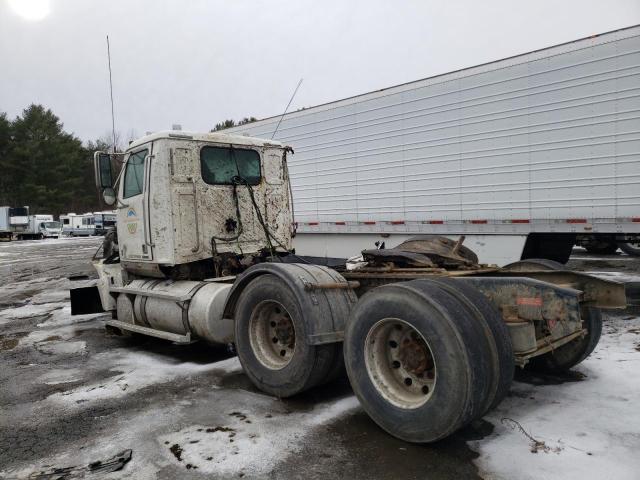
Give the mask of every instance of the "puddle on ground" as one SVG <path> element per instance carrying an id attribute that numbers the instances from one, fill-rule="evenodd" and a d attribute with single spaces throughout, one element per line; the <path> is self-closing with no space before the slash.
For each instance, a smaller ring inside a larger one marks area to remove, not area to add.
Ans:
<path id="1" fill-rule="evenodd" d="M 479 420 L 439 442 L 427 445 L 407 443 L 391 436 L 378 427 L 364 412 L 360 411 L 331 424 L 327 429 L 309 440 L 310 447 L 305 452 L 312 460 L 316 470 L 321 470 L 327 478 L 373 478 L 394 480 L 398 478 L 422 478 L 452 480 L 461 478 L 470 479 L 479 479 L 477 468 L 472 462 L 479 455 L 470 448 L 467 442 L 480 440 L 493 432 L 494 425 L 485 420 Z M 278 466 L 274 474 L 278 477 L 295 476 L 300 462 L 293 456 Z"/>
<path id="2" fill-rule="evenodd" d="M 585 380 L 588 376 L 578 371 L 569 370 L 565 372 L 551 373 L 533 372 L 525 369 L 517 368 L 515 373 L 514 380 L 520 382 L 532 385 L 540 386 L 547 385 L 559 385 L 565 383 L 577 382 Z"/>
<path id="3" fill-rule="evenodd" d="M 19 343 L 21 338 L 26 336 L 30 332 L 14 332 L 9 334 L 0 335 L 0 351 L 6 351 L 14 349 Z"/>

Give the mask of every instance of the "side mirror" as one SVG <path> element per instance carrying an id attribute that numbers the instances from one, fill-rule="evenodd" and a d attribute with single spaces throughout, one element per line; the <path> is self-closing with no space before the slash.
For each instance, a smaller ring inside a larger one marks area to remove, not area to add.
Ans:
<path id="1" fill-rule="evenodd" d="M 102 195 L 103 196 L 103 200 L 105 204 L 111 206 L 115 204 L 117 199 L 116 198 L 116 194 L 113 188 L 111 187 L 106 187 L 108 188 L 104 188 Z"/>
<path id="2" fill-rule="evenodd" d="M 94 157 L 94 165 L 96 185 L 99 189 L 112 188 L 113 186 L 113 181 L 111 159 L 111 155 L 104 152 L 95 152 Z"/>

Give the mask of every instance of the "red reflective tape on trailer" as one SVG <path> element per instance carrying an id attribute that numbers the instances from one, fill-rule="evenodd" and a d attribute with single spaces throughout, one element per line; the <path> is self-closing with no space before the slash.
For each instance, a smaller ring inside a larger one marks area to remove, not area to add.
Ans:
<path id="1" fill-rule="evenodd" d="M 518 297 L 517 300 L 517 305 L 530 306 L 534 306 L 538 307 L 542 306 L 542 298 L 540 297 Z"/>
<path id="2" fill-rule="evenodd" d="M 377 223 L 374 221 L 363 221 L 365 222 L 361 222 L 365 225 L 374 225 Z"/>
<path id="3" fill-rule="evenodd" d="M 431 224 L 444 224 L 444 221 L 442 220 L 429 220 L 431 221 L 427 221 L 426 223 Z"/>
<path id="4" fill-rule="evenodd" d="M 306 225 L 311 226 L 315 226 L 319 225 L 319 222 L 307 222 Z"/>
<path id="5" fill-rule="evenodd" d="M 486 220 L 471 220 L 471 223 L 474 224 L 486 224 L 489 222 Z"/>
<path id="6" fill-rule="evenodd" d="M 567 218 L 566 223 L 573 224 L 582 224 L 587 223 L 587 219 L 568 219 Z"/>
<path id="7" fill-rule="evenodd" d="M 530 220 L 526 219 L 515 219 L 511 220 L 511 223 L 516 224 L 526 224 L 530 223 Z"/>
<path id="8" fill-rule="evenodd" d="M 388 222 L 392 225 L 404 225 L 405 223 L 405 221 L 400 221 L 401 220 L 397 221 L 394 221 Z"/>
<path id="9" fill-rule="evenodd" d="M 342 221 L 337 221 L 339 222 L 335 222 L 335 225 L 346 225 L 346 222 Z"/>

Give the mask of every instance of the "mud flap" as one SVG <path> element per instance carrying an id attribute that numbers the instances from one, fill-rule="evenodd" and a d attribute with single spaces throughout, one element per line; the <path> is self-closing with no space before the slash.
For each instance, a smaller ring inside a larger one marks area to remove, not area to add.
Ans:
<path id="1" fill-rule="evenodd" d="M 71 307 L 71 315 L 81 315 L 86 314 L 101 313 L 105 312 L 102 306 L 98 288 L 97 286 L 91 286 L 89 287 L 85 287 L 70 289 Z"/>

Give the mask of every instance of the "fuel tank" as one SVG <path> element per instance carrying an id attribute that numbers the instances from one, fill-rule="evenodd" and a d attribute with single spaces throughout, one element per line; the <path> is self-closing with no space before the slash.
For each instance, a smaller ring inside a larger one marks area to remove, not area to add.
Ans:
<path id="1" fill-rule="evenodd" d="M 226 344 L 233 341 L 233 320 L 222 318 L 223 310 L 231 285 L 223 283 L 191 281 L 152 280 L 135 280 L 127 285 L 126 289 L 132 292 L 120 292 L 117 299 L 117 319 L 124 322 L 182 335 L 191 332 L 192 336 L 214 343 Z"/>

